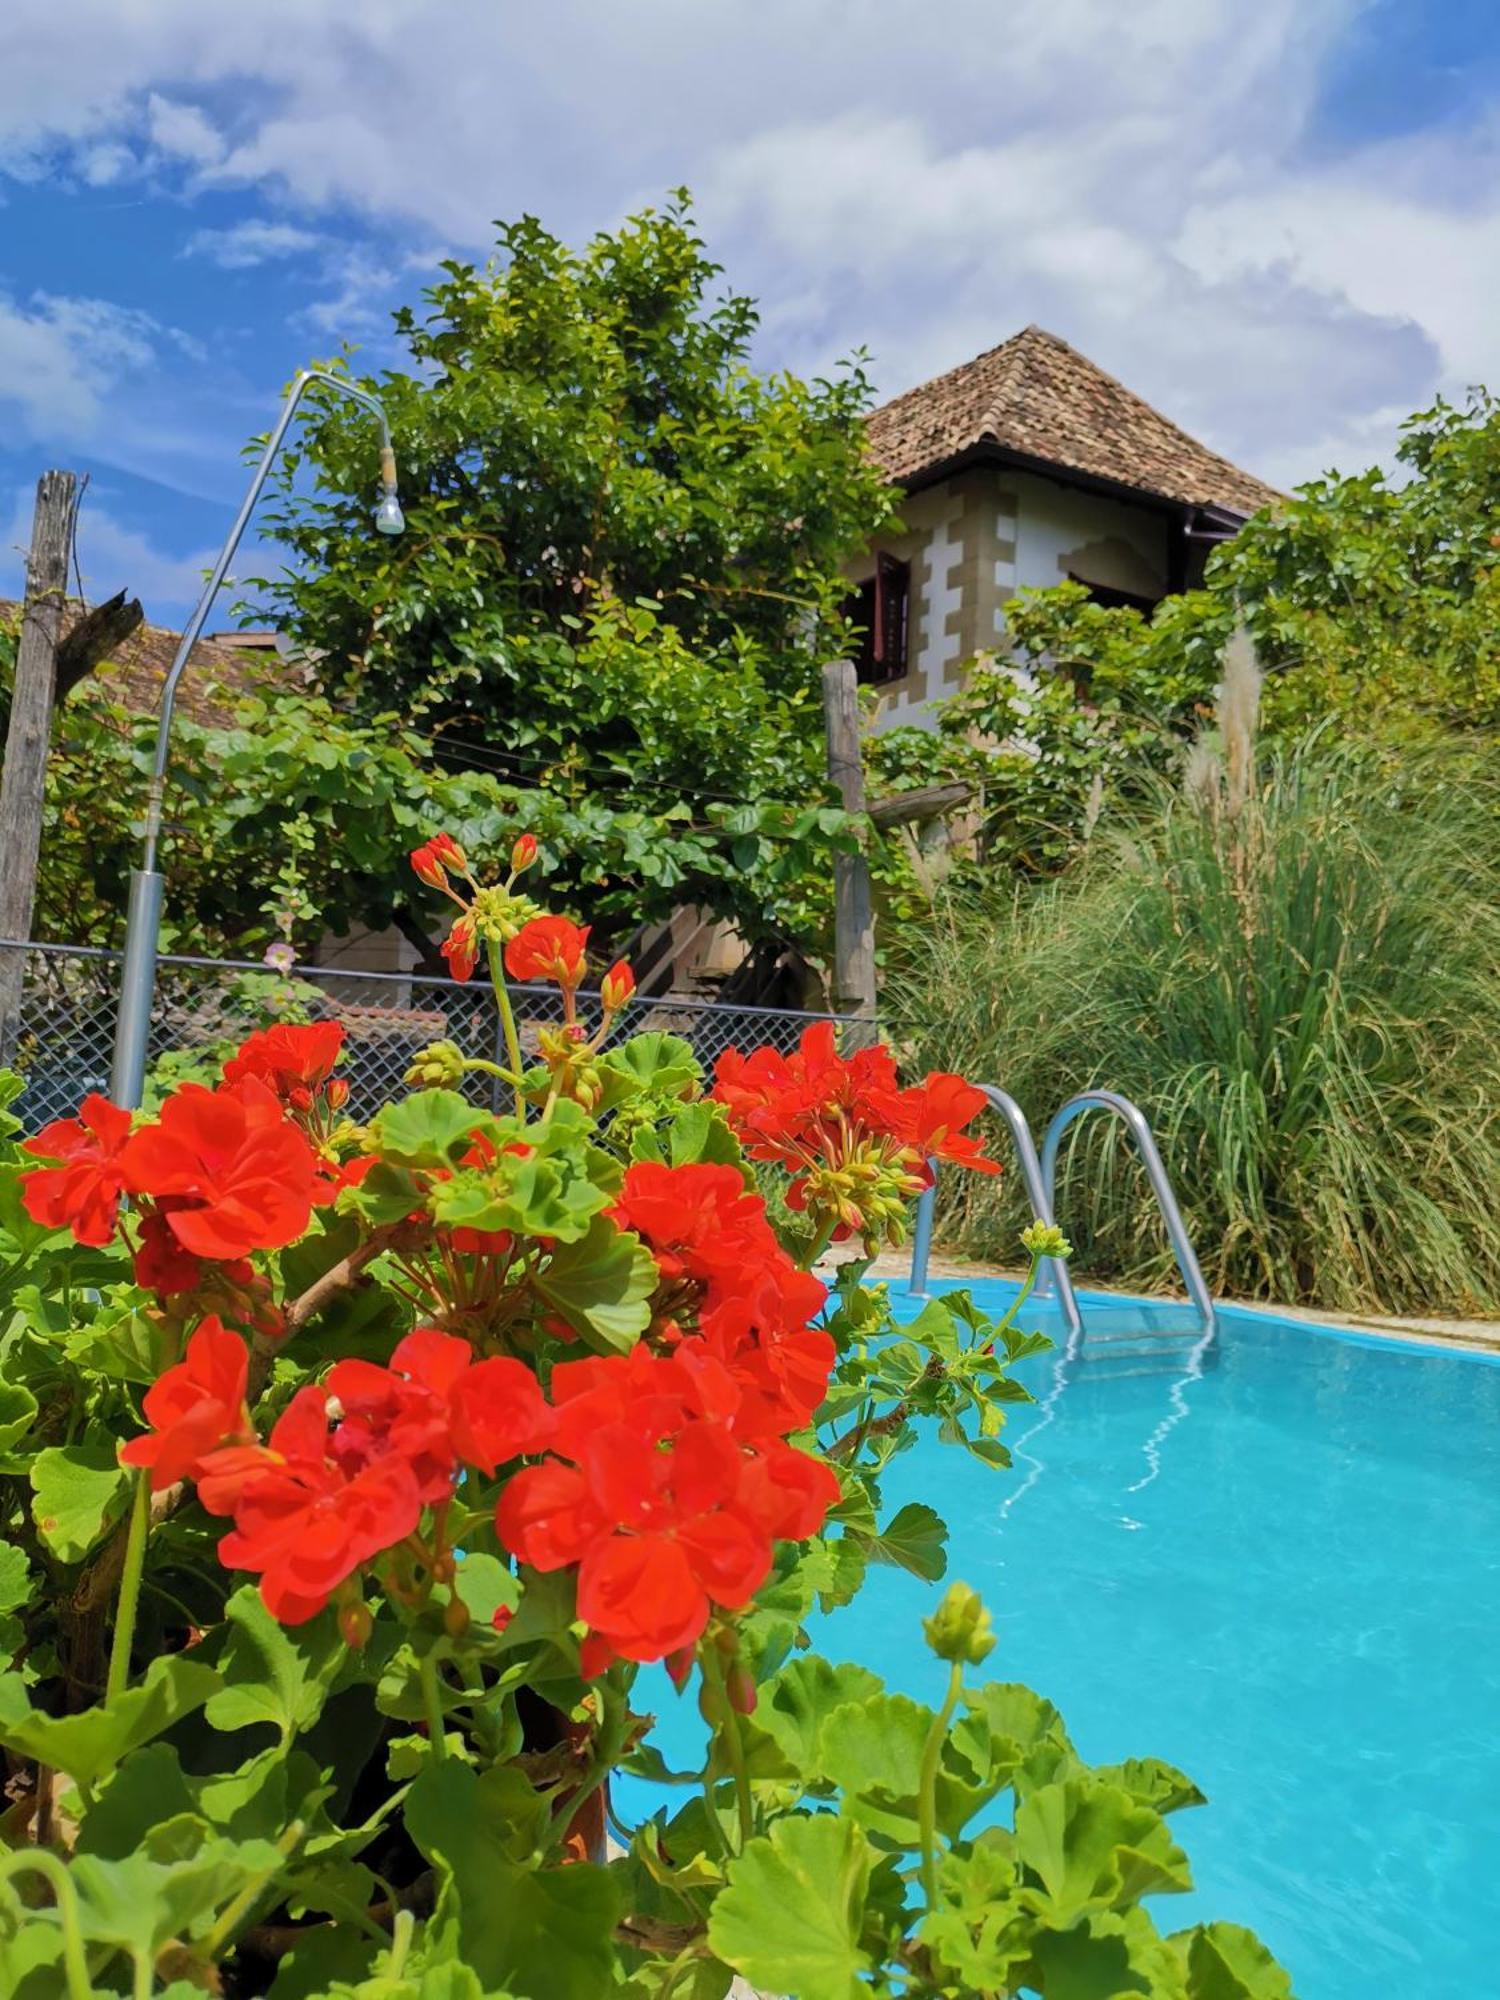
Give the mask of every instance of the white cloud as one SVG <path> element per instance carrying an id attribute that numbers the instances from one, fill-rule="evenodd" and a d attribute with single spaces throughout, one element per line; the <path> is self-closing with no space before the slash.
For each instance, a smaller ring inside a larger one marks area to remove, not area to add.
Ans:
<path id="1" fill-rule="evenodd" d="M 205 257 L 223 269 L 249 269 L 273 260 L 294 256 L 317 249 L 323 240 L 318 234 L 288 223 L 253 218 L 228 227 L 200 229 L 193 234 L 185 248 L 183 255 Z"/>
<path id="2" fill-rule="evenodd" d="M 159 152 L 201 167 L 210 165 L 221 159 L 225 150 L 225 142 L 220 132 L 199 107 L 189 102 L 175 101 L 152 91 L 148 96 L 146 105 L 149 136 L 153 147 Z"/>
<path id="3" fill-rule="evenodd" d="M 187 191 L 209 185 L 260 190 L 273 205 L 262 220 L 193 238 L 194 252 L 240 267 L 340 240 L 303 322 L 320 335 L 369 333 L 419 241 L 482 251 L 492 218 L 532 210 L 573 238 L 684 180 L 698 189 L 711 250 L 766 303 L 764 357 L 814 370 L 863 343 L 886 393 L 956 363 L 1033 319 L 1052 327 L 1222 449 L 1281 481 L 1319 468 L 1328 452 L 1378 450 L 1391 413 L 1478 377 L 1500 378 L 1500 215 L 1493 142 L 1454 125 L 1412 143 L 1308 161 L 1303 132 L 1330 51 L 1365 0 L 1006 0 L 957 0 L 926 15 L 886 0 L 571 1 L 530 9 L 445 0 L 264 0 L 256 9 L 204 9 L 200 1 L 10 0 L 6 64 L 0 71 L 0 166 L 25 175 L 62 156 L 75 172 L 124 175 L 143 147 L 155 171 L 176 160 Z"/>
<path id="4" fill-rule="evenodd" d="M 160 329 L 148 315 L 98 299 L 39 294 L 23 305 L 0 296 L 0 405 L 32 435 L 75 441 L 98 426 L 105 397 L 120 378 L 150 366 Z"/>
<path id="5" fill-rule="evenodd" d="M 97 495 L 85 489 L 80 505 L 77 533 L 77 556 L 86 598 L 95 603 L 123 587 L 142 599 L 150 622 L 163 623 L 178 618 L 197 598 L 216 550 L 205 548 L 179 556 L 159 548 L 150 538 L 120 519 L 113 506 L 102 504 Z M 24 589 L 25 552 L 31 536 L 34 491 L 27 487 L 14 492 L 9 522 L 0 532 L 0 598 L 17 598 Z"/>

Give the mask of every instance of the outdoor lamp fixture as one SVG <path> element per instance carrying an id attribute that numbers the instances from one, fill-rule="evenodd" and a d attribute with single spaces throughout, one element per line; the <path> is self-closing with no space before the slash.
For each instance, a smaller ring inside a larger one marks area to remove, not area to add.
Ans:
<path id="1" fill-rule="evenodd" d="M 134 1111 L 141 1102 L 147 1065 L 149 1029 L 155 990 L 164 880 L 157 867 L 171 724 L 178 685 L 301 400 L 315 382 L 366 407 L 378 421 L 381 447 L 381 495 L 374 514 L 374 528 L 384 536 L 400 535 L 405 524 L 397 493 L 396 464 L 388 419 L 381 401 L 346 379 L 322 370 L 303 370 L 297 374 L 252 477 L 249 488 L 180 641 L 163 686 L 153 767 L 147 799 L 141 865 L 131 873 L 110 1093 L 115 1105 Z"/>

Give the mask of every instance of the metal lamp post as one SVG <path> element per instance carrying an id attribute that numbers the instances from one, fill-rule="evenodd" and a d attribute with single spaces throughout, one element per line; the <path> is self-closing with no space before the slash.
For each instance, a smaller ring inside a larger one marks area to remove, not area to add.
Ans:
<path id="1" fill-rule="evenodd" d="M 377 533 L 399 535 L 405 526 L 397 493 L 396 466 L 389 424 L 383 405 L 376 397 L 326 370 L 303 370 L 296 376 L 234 521 L 180 642 L 163 686 L 152 775 L 147 800 L 141 865 L 132 870 L 111 1078 L 111 1097 L 118 1106 L 133 1111 L 141 1102 L 148 1057 L 149 1029 L 155 989 L 164 879 L 156 865 L 176 690 L 304 393 L 318 382 L 370 409 L 379 423 L 381 450 L 381 496 L 373 517 Z"/>

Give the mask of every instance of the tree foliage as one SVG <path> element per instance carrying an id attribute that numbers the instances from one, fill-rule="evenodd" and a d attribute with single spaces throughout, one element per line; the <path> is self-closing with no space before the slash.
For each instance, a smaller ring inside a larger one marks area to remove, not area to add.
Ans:
<path id="1" fill-rule="evenodd" d="M 1290 737 L 1328 717 L 1357 735 L 1412 742 L 1445 729 L 1491 729 L 1500 718 L 1500 406 L 1479 389 L 1461 409 L 1442 402 L 1405 425 L 1395 469 L 1313 480 L 1277 510 L 1257 515 L 1209 561 L 1203 588 L 1164 600 L 1149 618 L 1130 608 L 1101 608 L 1075 583 L 1019 594 L 1006 609 L 1012 661 L 979 665 L 962 693 L 944 707 L 936 734 L 897 729 L 872 741 L 871 764 L 883 789 L 959 776 L 974 786 L 978 873 L 1015 865 L 1025 872 L 1049 871 L 1071 858 L 1110 802 L 1139 803 L 1142 779 L 1168 772 L 1211 704 L 1224 646 L 1237 622 L 1247 627 L 1268 676 L 1262 721 L 1269 734 Z"/>
<path id="2" fill-rule="evenodd" d="M 891 498 L 862 447 L 868 384 L 856 362 L 827 382 L 756 374 L 749 359 L 757 312 L 744 296 L 720 295 L 684 195 L 573 252 L 530 217 L 499 229 L 500 259 L 484 269 L 451 261 L 419 311 L 396 315 L 411 367 L 374 380 L 396 432 L 407 533 L 394 543 L 371 534 L 368 510 L 374 446 L 368 418 L 338 401 L 313 416 L 288 460 L 271 523 L 290 558 L 289 574 L 265 586 L 268 604 L 318 666 L 324 689 L 376 731 L 417 729 L 441 757 L 481 766 L 557 813 L 621 814 L 654 836 L 615 856 L 569 838 L 572 901 L 597 922 L 694 901 L 735 919 L 750 937 L 810 935 L 824 916 L 826 867 L 779 867 L 775 851 L 807 808 L 825 807 L 818 669 L 845 646 L 840 560 L 871 537 L 890 512 Z M 830 839 L 839 822 L 826 818 L 795 834 Z"/>

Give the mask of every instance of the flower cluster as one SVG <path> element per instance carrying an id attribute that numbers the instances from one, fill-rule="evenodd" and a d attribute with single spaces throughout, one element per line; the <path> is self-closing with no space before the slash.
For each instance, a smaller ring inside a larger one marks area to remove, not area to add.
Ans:
<path id="1" fill-rule="evenodd" d="M 616 1658 L 649 1662 L 692 1646 L 704 1634 L 713 1609 L 743 1610 L 770 1573 L 775 1541 L 804 1538 L 819 1530 L 840 1489 L 828 1465 L 763 1432 L 761 1413 L 731 1372 L 697 1343 L 685 1341 L 668 1357 L 638 1345 L 628 1355 L 560 1364 L 552 1376 L 553 1426 L 544 1463 L 522 1468 L 504 1487 L 495 1522 L 502 1545 L 540 1572 L 576 1567 L 578 1616 L 590 1628 L 583 1650 L 583 1673 L 592 1677 Z"/>
<path id="2" fill-rule="evenodd" d="M 545 1444 L 554 1424 L 533 1372 L 507 1356 L 476 1361 L 469 1342 L 433 1328 L 418 1328 L 398 1344 L 387 1367 L 356 1358 L 336 1363 L 323 1384 L 300 1388 L 261 1445 L 245 1405 L 248 1354 L 244 1341 L 210 1317 L 193 1332 L 183 1361 L 165 1372 L 143 1403 L 152 1431 L 122 1448 L 123 1462 L 149 1467 L 155 1489 L 191 1476 L 208 1511 L 233 1517 L 233 1529 L 219 1544 L 225 1565 L 259 1574 L 266 1607 L 284 1624 L 304 1623 L 333 1597 L 352 1602 L 357 1571 L 399 1549 L 417 1530 L 424 1508 L 444 1508 L 464 1465 L 492 1476 L 499 1466 Z M 432 1551 L 424 1546 L 409 1553 L 431 1562 Z"/>
<path id="3" fill-rule="evenodd" d="M 86 1098 L 77 1118 L 55 1121 L 25 1143 L 25 1151 L 49 1164 L 30 1171 L 23 1181 L 23 1201 L 30 1218 L 51 1228 L 69 1228 L 78 1242 L 103 1247 L 118 1231 L 123 1197 L 131 1196 L 137 1228 L 134 1252 L 137 1282 L 163 1295 L 195 1289 L 209 1265 L 224 1265 L 233 1280 L 249 1276 L 242 1262 L 253 1252 L 283 1248 L 305 1233 L 315 1201 L 321 1197 L 319 1156 L 280 1091 L 257 1070 L 254 1055 L 249 1068 L 213 1089 L 189 1082 L 168 1098 L 156 1120 L 132 1129 L 130 1115 L 95 1094 Z M 271 1032 L 291 1037 L 317 1035 L 318 1030 L 284 1029 Z M 230 1066 L 244 1062 L 257 1036 Z"/>
<path id="4" fill-rule="evenodd" d="M 837 1051 L 832 1023 L 821 1022 L 806 1030 L 794 1055 L 763 1047 L 748 1056 L 727 1049 L 717 1062 L 714 1093 L 751 1158 L 784 1166 L 792 1177 L 788 1198 L 792 1208 L 806 1211 L 818 1229 L 840 1240 L 856 1234 L 870 1243 L 901 1240 L 908 1202 L 931 1182 L 931 1159 L 949 1160 L 981 1172 L 998 1173 L 998 1165 L 984 1155 L 981 1141 L 962 1130 L 986 1104 L 983 1092 L 954 1075 L 932 1072 L 921 1086 L 901 1088 L 889 1049 L 873 1045 L 844 1058 Z"/>
<path id="5" fill-rule="evenodd" d="M 828 1333 L 811 1323 L 824 1307 L 824 1289 L 819 1279 L 798 1268 L 776 1238 L 761 1198 L 734 1167 L 705 1164 L 679 1166 L 640 1161 L 628 1168 L 613 1218 L 639 1235 L 651 1250 L 662 1280 L 656 1302 L 657 1321 L 669 1344 L 690 1335 L 736 1378 L 743 1405 L 738 1423 L 763 1436 L 805 1429 L 825 1395 L 836 1355 Z"/>

